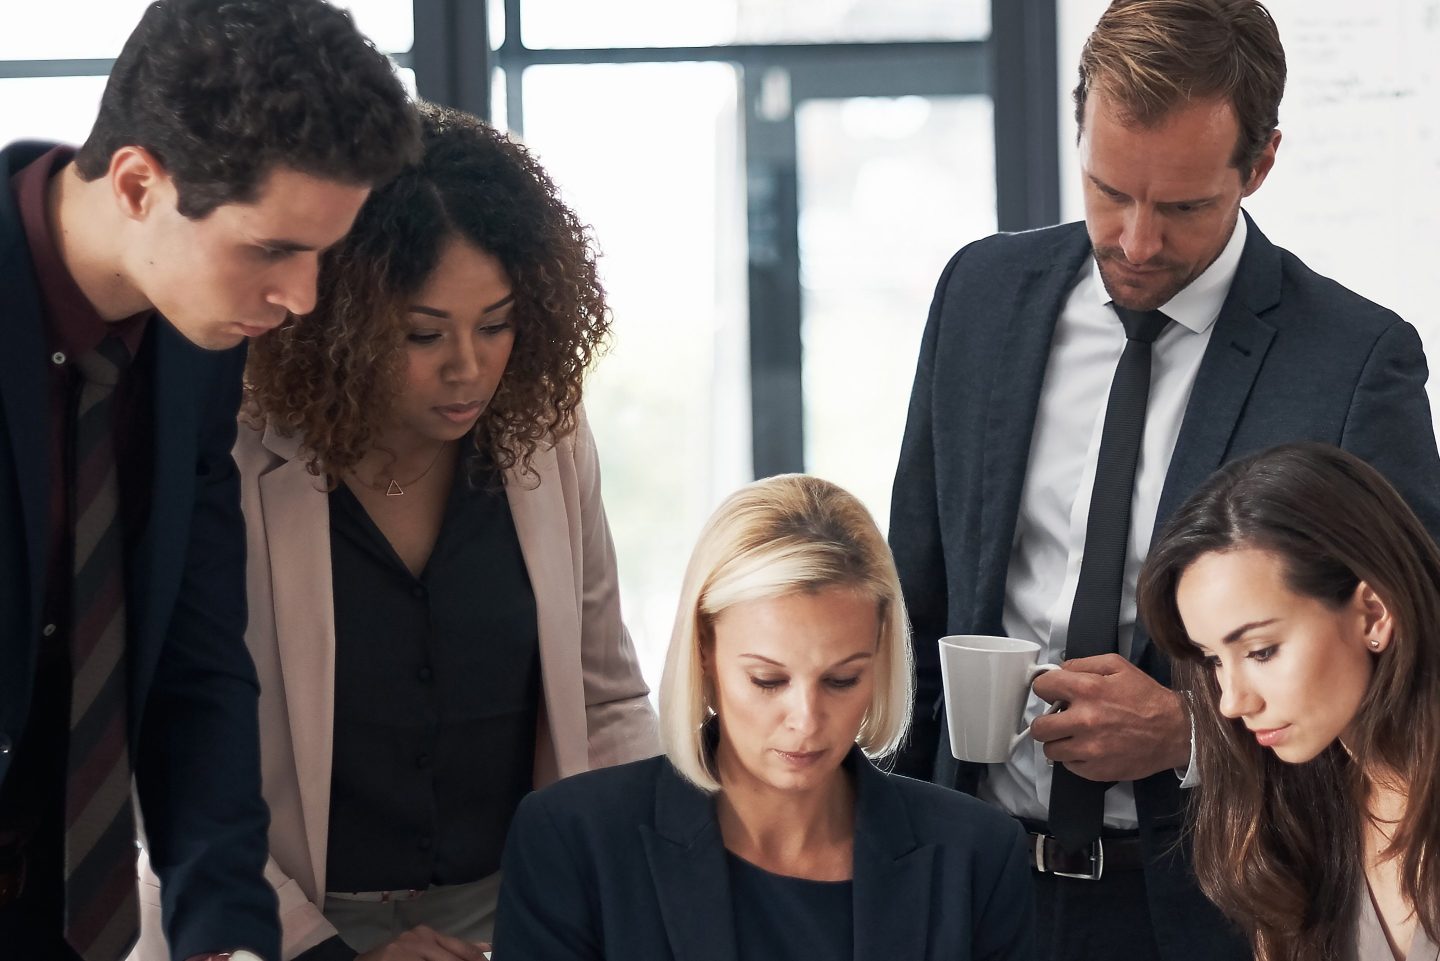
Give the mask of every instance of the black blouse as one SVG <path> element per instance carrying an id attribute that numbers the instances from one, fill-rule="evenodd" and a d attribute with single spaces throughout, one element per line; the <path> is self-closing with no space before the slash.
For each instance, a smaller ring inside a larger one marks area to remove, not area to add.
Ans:
<path id="1" fill-rule="evenodd" d="M 854 958 L 852 881 L 824 882 L 772 874 L 727 851 L 735 926 L 737 954 L 748 961 L 785 961 L 803 957 L 809 961 L 850 961 Z"/>
<path id="2" fill-rule="evenodd" d="M 330 891 L 401 890 L 474 881 L 496 872 L 514 809 L 532 785 L 540 675 L 535 600 L 504 490 L 493 471 L 471 483 L 460 459 L 439 536 L 421 577 L 412 575 L 353 494 L 342 485 L 329 496 L 336 638 L 335 699 L 327 886 Z"/>

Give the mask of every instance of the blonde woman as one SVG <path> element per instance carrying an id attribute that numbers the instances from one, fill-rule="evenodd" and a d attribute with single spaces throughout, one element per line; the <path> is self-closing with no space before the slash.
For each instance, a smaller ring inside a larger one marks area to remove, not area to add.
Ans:
<path id="1" fill-rule="evenodd" d="M 529 797 L 519 808 L 507 843 L 496 935 L 496 959 L 766 959 L 1029 959 L 1033 906 L 1020 832 L 1015 821 L 967 796 L 885 773 L 870 760 L 893 752 L 905 733 L 913 695 L 905 613 L 893 560 L 871 517 L 852 495 L 820 479 L 790 474 L 754 483 L 725 500 L 702 532 L 687 572 L 660 693 L 662 757 L 577 776 Z"/>

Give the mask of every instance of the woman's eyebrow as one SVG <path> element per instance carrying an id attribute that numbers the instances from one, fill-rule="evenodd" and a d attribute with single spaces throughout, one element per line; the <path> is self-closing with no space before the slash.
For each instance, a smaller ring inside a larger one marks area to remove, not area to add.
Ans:
<path id="1" fill-rule="evenodd" d="M 500 300 L 482 310 L 482 314 L 487 314 L 492 313 L 512 303 L 515 299 L 515 294 L 512 292 Z"/>
<path id="2" fill-rule="evenodd" d="M 1236 628 L 1223 637 L 1222 643 L 1229 644 L 1236 642 L 1247 632 L 1254 629 L 1270 625 L 1276 622 L 1279 618 L 1271 618 L 1266 620 L 1247 623 Z"/>

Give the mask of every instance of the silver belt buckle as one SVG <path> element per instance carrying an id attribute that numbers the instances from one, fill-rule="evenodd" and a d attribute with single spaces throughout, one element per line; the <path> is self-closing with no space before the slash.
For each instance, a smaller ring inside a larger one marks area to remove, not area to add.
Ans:
<path id="1" fill-rule="evenodd" d="M 1048 866 L 1046 856 L 1046 841 L 1051 839 L 1048 835 L 1032 834 L 1034 841 L 1034 862 L 1037 871 L 1059 877 L 1086 880 L 1100 880 L 1103 875 L 1104 861 L 1103 839 L 1098 838 L 1091 843 L 1089 857 L 1091 867 L 1088 872 L 1071 872 L 1056 870 Z"/>

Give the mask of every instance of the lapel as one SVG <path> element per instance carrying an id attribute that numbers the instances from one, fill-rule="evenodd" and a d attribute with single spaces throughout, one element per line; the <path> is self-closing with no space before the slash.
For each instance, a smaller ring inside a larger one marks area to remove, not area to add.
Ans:
<path id="1" fill-rule="evenodd" d="M 515 529 L 536 601 L 538 638 L 544 701 L 544 730 L 549 742 L 555 770 L 543 770 L 551 758 L 540 757 L 546 764 L 536 768 L 537 785 L 589 770 L 585 709 L 586 703 L 580 649 L 582 629 L 575 558 L 581 553 L 578 545 L 572 545 L 571 519 L 579 516 L 578 506 L 572 507 L 566 500 L 575 496 L 573 483 L 568 490 L 560 473 L 558 445 L 538 448 L 532 462 L 533 473 L 523 473 L 513 468 L 505 473 L 505 487 Z"/>
<path id="2" fill-rule="evenodd" d="M 994 313 L 1005 323 L 1002 351 L 990 358 L 994 366 L 988 402 L 981 470 L 981 529 L 977 595 L 982 605 L 982 623 L 993 621 L 998 630 L 1001 604 L 1034 426 L 1055 326 L 1064 301 L 1091 247 L 1084 225 L 1074 225 L 1045 257 L 1043 265 L 1026 268 L 1018 284 L 1014 284 L 1015 303 Z"/>
<path id="3" fill-rule="evenodd" d="M 1155 521 L 1154 539 L 1158 539 L 1169 518 L 1187 497 L 1224 462 L 1237 424 L 1275 334 L 1275 328 L 1259 317 L 1280 302 L 1281 282 L 1280 253 L 1244 213 L 1249 231 L 1237 271 L 1199 366 L 1163 487 Z M 1149 640 L 1148 633 L 1137 628 L 1130 660 L 1137 662 Z"/>
<path id="4" fill-rule="evenodd" d="M 315 875 L 312 896 L 319 897 L 324 891 L 333 744 L 335 637 L 328 497 L 307 467 L 307 458 L 298 439 L 266 427 L 260 443 L 285 462 L 259 477 L 261 517 L 247 519 L 247 523 L 261 523 L 269 560 L 269 584 L 277 648 L 311 866 Z"/>
<path id="5" fill-rule="evenodd" d="M 640 831 L 665 926 L 675 961 L 739 961 L 734 932 L 728 868 L 715 812 L 714 799 L 686 781 L 663 759 L 656 785 L 655 828 L 642 825 Z"/>
<path id="6" fill-rule="evenodd" d="M 45 555 L 50 479 L 47 447 L 50 431 L 44 324 L 27 242 L 9 184 L 12 172 L 38 157 L 48 146 L 38 144 L 29 149 L 8 148 L 0 158 L 0 244 L 0 304 L 6 305 L 6 348 L 0 352 L 0 406 L 13 458 L 26 546 L 25 557 L 29 580 L 29 620 L 24 628 L 26 637 L 36 637 L 46 568 Z M 28 678 L 28 666 L 11 665 L 20 668 Z"/>
<path id="7" fill-rule="evenodd" d="M 138 689 L 134 703 L 144 704 L 183 577 L 195 494 L 198 426 L 203 378 L 213 370 L 202 349 L 190 344 L 158 314 L 149 324 L 144 348 L 154 351 L 153 421 L 154 425 L 154 465 L 149 518 L 129 565 L 132 575 L 127 600 L 131 612 L 132 634 L 138 641 L 132 668 Z"/>
<path id="8" fill-rule="evenodd" d="M 856 747 L 845 762 L 855 775 L 857 802 L 853 903 L 856 961 L 923 961 L 926 956 L 935 848 L 917 843 L 906 808 L 895 787 Z M 641 827 L 642 839 L 675 961 L 737 961 L 729 874 L 712 799 L 684 780 L 665 763 L 656 784 L 655 828 Z"/>
<path id="9" fill-rule="evenodd" d="M 927 956 L 927 934 L 930 928 L 928 913 L 934 880 L 934 845 L 920 844 L 914 834 L 906 808 L 894 784 L 855 747 L 846 763 L 854 770 L 857 793 L 857 812 L 854 854 L 854 911 L 855 961 L 923 961 Z"/>

